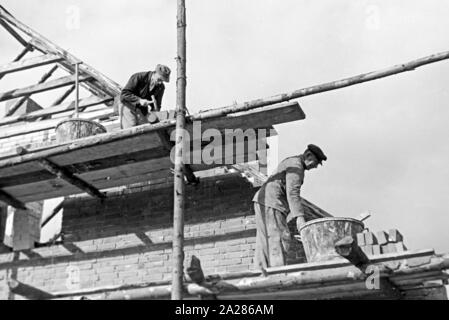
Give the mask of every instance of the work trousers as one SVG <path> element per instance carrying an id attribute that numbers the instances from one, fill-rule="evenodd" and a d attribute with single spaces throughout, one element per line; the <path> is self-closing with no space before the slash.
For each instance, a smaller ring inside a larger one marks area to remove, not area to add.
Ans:
<path id="1" fill-rule="evenodd" d="M 255 262 L 256 268 L 265 268 L 269 267 L 282 266 L 286 265 L 287 255 L 292 240 L 292 236 L 287 225 L 285 214 L 280 211 L 270 207 L 265 206 L 254 201 L 255 217 L 257 231 L 256 238 L 256 243 Z"/>
<path id="2" fill-rule="evenodd" d="M 137 108 L 131 108 L 123 104 L 121 106 L 121 115 L 120 119 L 121 129 L 124 129 L 140 125 L 149 123 L 149 122 L 146 116 L 144 116 L 141 110 Z"/>

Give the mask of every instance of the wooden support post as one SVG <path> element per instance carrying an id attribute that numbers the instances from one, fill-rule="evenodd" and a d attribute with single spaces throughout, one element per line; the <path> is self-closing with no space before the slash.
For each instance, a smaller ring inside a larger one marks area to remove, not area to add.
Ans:
<path id="1" fill-rule="evenodd" d="M 33 93 L 25 93 L 20 100 L 15 103 L 7 113 L 6 116 L 10 116 L 16 112 L 20 107 L 32 94 Z M 56 71 L 58 67 L 57 66 L 53 66 L 48 72 L 44 74 L 38 82 L 36 86 L 31 86 L 34 87 L 41 85 L 52 76 L 52 74 Z M 0 97 L 1 99 L 1 95 L 0 93 Z"/>
<path id="2" fill-rule="evenodd" d="M 363 270 L 365 266 L 369 263 L 369 259 L 357 244 L 357 243 L 351 236 L 347 236 L 339 241 L 335 245 L 335 249 L 337 253 L 348 260 L 358 268 Z"/>
<path id="3" fill-rule="evenodd" d="M 0 191 L 0 201 L 4 202 L 9 205 L 15 208 L 25 210 L 27 209 L 25 205 L 20 201 L 16 199 L 7 193 L 1 190 Z"/>
<path id="4" fill-rule="evenodd" d="M 41 159 L 37 162 L 45 169 L 59 178 L 75 186 L 89 194 L 100 199 L 104 199 L 106 197 L 105 194 L 96 189 L 96 188 L 83 180 L 75 176 L 73 173 L 66 169 L 61 167 L 46 159 Z"/>
<path id="5" fill-rule="evenodd" d="M 82 62 L 76 62 L 75 65 L 75 107 L 74 118 L 78 118 L 79 116 L 79 67 L 81 63 Z"/>
<path id="6" fill-rule="evenodd" d="M 182 300 L 183 286 L 184 234 L 184 208 L 185 194 L 184 175 L 183 152 L 186 104 L 186 25 L 185 0 L 177 0 L 177 84 L 176 130 L 175 163 L 174 188 L 174 214 L 173 257 L 172 287 L 171 300 Z"/>
<path id="7" fill-rule="evenodd" d="M 8 280 L 8 285 L 11 292 L 15 294 L 19 295 L 31 300 L 45 300 L 54 298 L 55 297 L 51 294 L 47 292 L 31 286 L 20 282 L 16 280 L 12 279 Z"/>

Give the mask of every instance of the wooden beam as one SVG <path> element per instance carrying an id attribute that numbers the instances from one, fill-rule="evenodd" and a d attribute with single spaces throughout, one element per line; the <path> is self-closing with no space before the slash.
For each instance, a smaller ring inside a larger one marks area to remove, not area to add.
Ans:
<path id="1" fill-rule="evenodd" d="M 26 47 L 19 53 L 20 54 L 16 56 L 12 62 L 17 62 L 21 60 L 26 54 L 32 50 L 32 46 L 30 45 Z M 5 75 L 0 74 L 0 81 Z"/>
<path id="2" fill-rule="evenodd" d="M 7 193 L 1 190 L 0 191 L 0 201 L 1 201 L 15 208 L 25 210 L 27 209 L 25 205 L 20 201 L 16 199 Z"/>
<path id="3" fill-rule="evenodd" d="M 170 119 L 162 122 L 151 125 L 144 125 L 113 132 L 103 135 L 99 135 L 91 137 L 83 138 L 82 141 L 77 141 L 76 144 L 71 143 L 66 145 L 58 146 L 49 149 L 31 153 L 22 157 L 14 157 L 0 161 L 0 167 L 4 167 L 19 164 L 25 162 L 31 161 L 35 159 L 52 157 L 53 156 L 63 154 L 70 151 L 97 146 L 111 142 L 123 140 L 137 136 L 144 135 L 163 130 L 173 129 L 176 123 L 174 119 Z M 29 124 L 30 128 L 25 128 L 28 124 L 21 128 L 22 132 L 26 132 L 28 133 L 53 128 L 57 123 L 58 119 L 51 120 L 47 120 L 35 123 Z M 6 138 L 15 135 L 21 134 L 20 128 L 15 128 L 13 127 L 4 131 L 0 129 L 0 138 Z M 98 118 L 97 114 L 92 111 L 92 116 L 86 117 L 86 119 L 94 119 Z M 284 103 L 279 105 L 280 110 L 285 107 Z M 109 114 L 113 114 L 112 109 Z"/>
<path id="4" fill-rule="evenodd" d="M 96 188 L 83 180 L 77 177 L 70 171 L 64 168 L 60 167 L 54 163 L 46 159 L 42 159 L 37 162 L 42 166 L 42 167 L 59 178 L 75 186 L 89 194 L 100 199 L 106 198 L 105 194 L 96 189 Z"/>
<path id="5" fill-rule="evenodd" d="M 212 116 L 217 117 L 238 111 L 243 111 L 274 104 L 311 95 L 338 89 L 386 77 L 409 71 L 413 71 L 417 68 L 425 65 L 449 59 L 449 51 L 445 51 L 401 64 L 377 71 L 370 72 L 339 80 L 313 86 L 269 97 L 254 100 L 238 104 L 227 106 L 221 108 L 208 110 L 201 113 L 195 117 L 195 120 L 201 120 Z"/>
<path id="6" fill-rule="evenodd" d="M 69 65 L 81 60 L 77 58 L 65 50 L 53 43 L 45 37 L 18 20 L 14 17 L 6 10 L 0 6 L 0 17 L 27 35 L 34 39 L 34 43 L 33 44 L 45 50 L 45 52 L 59 55 L 67 61 Z M 121 88 L 118 84 L 95 69 L 84 63 L 80 68 L 80 72 L 92 76 L 98 83 L 101 88 L 110 95 L 113 96 L 120 94 Z"/>
<path id="7" fill-rule="evenodd" d="M 11 292 L 18 295 L 22 296 L 28 299 L 35 300 L 42 300 L 51 299 L 55 297 L 51 294 L 47 292 L 31 286 L 20 282 L 14 279 L 10 279 L 9 281 L 8 279 L 8 285 Z"/>
<path id="8" fill-rule="evenodd" d="M 75 90 L 75 85 L 73 85 L 68 89 L 59 97 L 51 104 L 51 107 L 59 105 Z"/>
<path id="9" fill-rule="evenodd" d="M 6 92 L 0 94 L 0 101 L 3 101 L 17 98 L 37 93 L 55 89 L 71 85 L 75 82 L 75 76 L 64 76 L 66 77 L 59 78 L 46 83 L 43 83 L 22 88 L 16 89 Z M 80 77 L 80 81 L 86 81 L 92 78 L 84 75 Z"/>
<path id="10" fill-rule="evenodd" d="M 28 45 L 28 42 L 23 39 L 13 28 L 0 17 L 0 25 L 2 25 L 15 39 L 25 47 L 29 46 Z"/>
<path id="11" fill-rule="evenodd" d="M 20 61 L 26 54 L 34 50 L 34 49 L 31 44 L 27 43 L 29 44 L 24 48 L 23 49 L 16 57 L 13 61 L 14 62 Z"/>
<path id="12" fill-rule="evenodd" d="M 65 200 L 62 200 L 53 210 L 51 214 L 41 223 L 41 228 L 45 227 L 63 208 L 64 206 Z"/>
<path id="13" fill-rule="evenodd" d="M 6 114 L 6 116 L 10 116 L 14 114 L 20 107 L 31 95 L 32 94 L 27 94 L 20 99 L 12 106 L 11 107 Z M 38 82 L 38 84 L 42 84 L 43 83 L 50 78 L 57 69 L 58 68 L 57 66 L 53 66 L 48 72 L 44 74 Z"/>
<path id="14" fill-rule="evenodd" d="M 101 85 L 94 78 L 90 81 L 81 83 L 81 86 L 94 95 L 101 97 L 107 95 L 111 95 L 109 91 L 103 90 Z M 69 62 L 65 60 L 57 62 L 58 67 L 62 70 L 70 74 L 74 74 L 74 69 L 73 65 Z M 30 42 L 31 45 L 43 54 L 47 54 L 49 51 L 45 45 L 41 42 L 36 39 L 31 39 Z"/>
<path id="15" fill-rule="evenodd" d="M 0 75 L 16 72 L 29 69 L 46 65 L 61 61 L 62 59 L 61 57 L 51 54 L 42 55 L 19 61 L 13 62 L 3 66 L 0 66 Z"/>
<path id="16" fill-rule="evenodd" d="M 51 107 L 46 108 L 42 110 L 35 111 L 30 113 L 16 116 L 11 116 L 0 119 L 0 126 L 3 125 L 10 124 L 22 121 L 31 121 L 43 117 L 50 116 L 65 112 L 74 110 L 74 100 L 63 104 Z M 98 105 L 113 100 L 112 98 L 101 98 L 94 96 L 93 96 L 80 100 L 80 108 L 85 108 Z"/>

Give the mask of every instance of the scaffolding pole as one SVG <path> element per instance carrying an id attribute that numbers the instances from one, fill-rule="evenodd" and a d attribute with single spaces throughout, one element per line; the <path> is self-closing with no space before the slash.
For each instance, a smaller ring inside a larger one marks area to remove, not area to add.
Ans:
<path id="1" fill-rule="evenodd" d="M 184 208 L 185 194 L 183 152 L 183 147 L 186 107 L 186 25 L 185 0 L 177 0 L 177 80 L 176 84 L 177 88 L 176 121 L 175 169 L 174 176 L 174 217 L 173 240 L 173 262 L 172 283 L 171 300 L 182 300 L 183 284 L 183 268 L 184 252 L 183 248 L 184 236 Z"/>

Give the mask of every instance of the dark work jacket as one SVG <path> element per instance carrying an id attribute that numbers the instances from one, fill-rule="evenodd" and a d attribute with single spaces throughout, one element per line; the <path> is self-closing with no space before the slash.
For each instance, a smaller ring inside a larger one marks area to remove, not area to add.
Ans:
<path id="1" fill-rule="evenodd" d="M 128 82 L 121 92 L 120 99 L 123 104 L 128 106 L 132 108 L 137 108 L 141 110 L 144 115 L 148 115 L 148 111 L 147 107 L 141 106 L 139 103 L 139 99 L 143 99 L 152 100 L 152 95 L 154 95 L 158 105 L 159 109 L 154 111 L 160 111 L 162 104 L 162 99 L 165 89 L 165 84 L 155 85 L 151 86 L 151 77 L 154 72 L 150 71 L 148 72 L 142 72 L 132 75 Z"/>
<path id="2" fill-rule="evenodd" d="M 275 172 L 271 175 L 254 196 L 253 201 L 278 210 L 284 213 L 287 217 L 287 222 L 291 221 L 292 219 L 305 214 L 301 202 L 300 191 L 304 180 L 305 166 L 303 156 L 299 156 L 295 156 L 284 159 L 278 166 Z"/>

